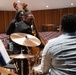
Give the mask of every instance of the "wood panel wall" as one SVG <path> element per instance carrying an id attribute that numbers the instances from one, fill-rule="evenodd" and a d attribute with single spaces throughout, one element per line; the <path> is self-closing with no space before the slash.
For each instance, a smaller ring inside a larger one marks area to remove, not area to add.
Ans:
<path id="1" fill-rule="evenodd" d="M 60 25 L 61 19 L 61 18 L 64 14 L 71 13 L 75 14 L 76 16 L 76 7 L 72 7 L 74 8 L 69 8 L 57 9 L 43 10 L 36 11 L 32 11 L 35 17 L 37 25 L 39 31 L 42 31 L 42 25 L 47 24 L 51 24 Z"/>
<path id="2" fill-rule="evenodd" d="M 15 11 L 0 11 L 0 33 L 2 33 L 6 32 L 8 26 L 10 22 L 14 17 L 15 15 Z"/>
<path id="3" fill-rule="evenodd" d="M 42 25 L 45 24 L 53 24 L 60 25 L 61 18 L 64 14 L 71 13 L 75 14 L 76 16 L 76 7 L 72 7 L 74 8 L 70 8 L 56 9 L 44 10 L 32 11 L 33 15 L 34 13 L 35 19 L 35 20 L 38 31 L 42 31 Z M 11 20 L 14 18 L 15 14 L 16 11 L 0 11 L 0 33 L 5 32 L 6 32 L 8 26 Z"/>

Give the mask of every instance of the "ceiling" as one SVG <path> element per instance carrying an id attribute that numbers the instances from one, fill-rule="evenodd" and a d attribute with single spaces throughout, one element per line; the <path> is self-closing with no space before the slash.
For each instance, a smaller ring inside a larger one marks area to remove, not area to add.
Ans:
<path id="1" fill-rule="evenodd" d="M 13 3 L 16 2 L 18 3 L 18 6 L 20 9 L 23 9 L 21 8 L 21 5 L 20 5 L 21 3 L 27 3 L 29 5 L 27 6 L 29 10 L 46 10 L 46 9 L 58 9 L 58 8 L 76 7 L 76 0 L 19 0 L 20 2 L 19 4 L 17 1 L 18 1 L 18 0 L 0 0 L 0 10 L 4 10 L 4 11 L 15 11 L 14 7 L 13 7 Z M 74 5 L 71 5 L 72 2 Z M 46 7 L 48 5 L 49 7 L 48 8 Z"/>

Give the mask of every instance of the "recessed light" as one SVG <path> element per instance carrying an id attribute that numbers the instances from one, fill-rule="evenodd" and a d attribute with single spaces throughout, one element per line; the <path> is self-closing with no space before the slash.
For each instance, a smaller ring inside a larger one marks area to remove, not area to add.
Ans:
<path id="1" fill-rule="evenodd" d="M 48 8 L 50 6 L 47 5 L 46 7 Z"/>
<path id="2" fill-rule="evenodd" d="M 20 0 L 17 1 L 20 2 Z"/>
<path id="3" fill-rule="evenodd" d="M 74 5 L 72 2 L 71 5 Z"/>

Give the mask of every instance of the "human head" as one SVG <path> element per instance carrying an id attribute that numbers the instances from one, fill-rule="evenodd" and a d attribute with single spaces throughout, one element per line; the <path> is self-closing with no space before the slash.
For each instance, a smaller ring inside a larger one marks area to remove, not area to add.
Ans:
<path id="1" fill-rule="evenodd" d="M 21 10 L 19 10 L 16 12 L 15 19 L 15 20 L 19 21 L 18 22 L 22 20 L 23 20 L 24 14 L 25 13 Z"/>
<path id="2" fill-rule="evenodd" d="M 61 20 L 61 25 L 63 32 L 67 32 L 71 33 L 76 31 L 76 15 L 72 14 L 67 14 L 63 15 L 63 16 Z"/>
<path id="3" fill-rule="evenodd" d="M 30 25 L 31 25 L 32 22 L 34 18 L 33 14 L 30 12 L 26 12 L 24 16 L 25 20 L 26 23 Z"/>

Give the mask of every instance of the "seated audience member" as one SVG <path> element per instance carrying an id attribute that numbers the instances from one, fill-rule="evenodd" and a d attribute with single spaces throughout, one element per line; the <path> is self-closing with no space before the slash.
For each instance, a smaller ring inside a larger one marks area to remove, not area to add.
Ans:
<path id="1" fill-rule="evenodd" d="M 62 34 L 56 38 L 49 40 L 45 47 L 44 47 L 42 55 L 41 64 L 35 67 L 33 67 L 33 69 L 34 73 L 38 75 L 38 74 L 49 75 L 76 75 L 76 32 L 75 34 L 76 28 L 76 15 L 72 14 L 66 14 L 62 17 L 61 22 Z"/>

